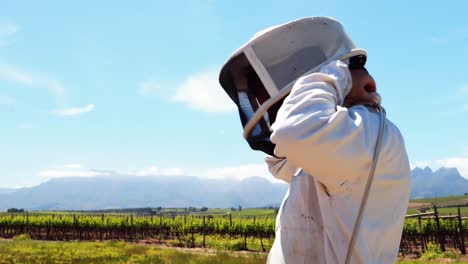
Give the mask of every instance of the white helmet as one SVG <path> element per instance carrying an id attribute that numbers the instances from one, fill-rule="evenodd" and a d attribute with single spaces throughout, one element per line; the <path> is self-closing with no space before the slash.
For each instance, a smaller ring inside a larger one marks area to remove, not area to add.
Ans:
<path id="1" fill-rule="evenodd" d="M 327 17 L 307 17 L 263 30 L 254 35 L 254 37 L 235 52 L 222 67 L 219 78 L 220 84 L 238 107 L 241 120 L 244 130 L 244 136 L 252 149 L 260 150 L 268 154 L 273 155 L 274 146 L 269 139 L 271 133 L 270 126 L 275 120 L 277 111 L 281 105 L 283 99 L 290 91 L 296 80 L 302 76 L 319 70 L 321 66 L 333 60 L 342 60 L 348 63 L 350 58 L 358 58 L 358 64 L 365 65 L 367 54 L 365 50 L 357 48 L 338 21 Z M 245 87 L 238 87 L 235 76 L 244 75 L 248 81 Z"/>

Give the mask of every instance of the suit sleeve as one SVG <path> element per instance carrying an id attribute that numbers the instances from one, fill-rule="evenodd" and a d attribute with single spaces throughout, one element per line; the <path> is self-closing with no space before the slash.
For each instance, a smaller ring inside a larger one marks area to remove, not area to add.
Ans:
<path id="1" fill-rule="evenodd" d="M 339 106 L 346 95 L 343 91 L 350 88 L 341 87 L 344 83 L 330 74 L 314 73 L 303 77 L 297 81 L 291 92 L 286 98 L 278 113 L 276 120 L 272 127 L 271 141 L 275 144 L 275 156 L 284 157 L 295 166 L 299 167 L 325 185 L 330 192 L 340 191 L 341 186 L 348 181 L 353 182 L 367 176 L 371 165 L 374 148 L 378 134 L 379 118 L 377 114 L 370 112 L 363 106 L 348 108 Z"/>

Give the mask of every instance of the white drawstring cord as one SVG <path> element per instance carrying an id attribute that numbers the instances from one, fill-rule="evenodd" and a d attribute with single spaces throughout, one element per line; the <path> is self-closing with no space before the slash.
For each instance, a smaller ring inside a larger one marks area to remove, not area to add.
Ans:
<path id="1" fill-rule="evenodd" d="M 380 113 L 380 117 L 379 132 L 375 149 L 373 157 L 372 164 L 368 179 L 365 188 L 358 214 L 354 227 L 350 243 L 347 252 L 345 264 L 349 264 L 350 262 L 355 243 L 358 235 L 362 219 L 370 190 L 373 180 L 380 152 L 382 139 L 383 137 L 385 126 L 386 117 L 385 115 L 385 111 L 380 105 L 378 108 Z"/>
<path id="2" fill-rule="evenodd" d="M 371 169 L 369 175 L 365 188 L 364 194 L 361 203 L 356 221 L 354 226 L 352 235 L 350 243 L 348 248 L 346 257 L 345 264 L 349 264 L 360 227 L 364 211 L 368 198 L 369 193 L 372 183 L 376 168 L 377 163 L 379 156 L 381 147 L 381 143 L 384 131 L 386 118 L 385 113 L 385 109 L 379 105 L 378 107 L 380 115 L 379 132 L 374 152 Z M 261 105 L 252 118 L 248 122 L 245 126 L 243 136 L 246 140 L 254 127 L 268 110 L 272 106 L 283 98 L 287 96 L 294 86 L 291 85 L 283 89 L 275 96 L 269 99 Z"/>

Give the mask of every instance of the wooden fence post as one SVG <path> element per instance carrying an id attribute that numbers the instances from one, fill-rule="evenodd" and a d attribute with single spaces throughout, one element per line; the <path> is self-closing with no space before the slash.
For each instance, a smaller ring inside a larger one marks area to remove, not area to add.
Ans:
<path id="1" fill-rule="evenodd" d="M 203 233 L 203 248 L 205 248 L 205 239 L 206 231 L 205 233 L 206 224 L 206 220 L 205 218 L 207 217 L 203 216 L 203 231 L 202 229 Z"/>
<path id="2" fill-rule="evenodd" d="M 421 247 L 422 252 L 425 252 L 425 242 L 424 237 L 421 231 L 422 231 L 422 229 L 421 216 L 418 216 L 418 223 L 419 231 L 420 235 Z"/>
<path id="3" fill-rule="evenodd" d="M 191 219 L 191 226 L 190 230 L 191 236 L 191 246 L 192 248 L 195 247 L 194 238 L 193 221 L 194 216 L 192 214 Z"/>
<path id="4" fill-rule="evenodd" d="M 248 250 L 247 245 L 247 233 L 244 229 L 244 250 Z"/>
<path id="5" fill-rule="evenodd" d="M 466 253 L 465 241 L 464 237 L 464 233 L 462 221 L 460 207 L 457 208 L 458 214 L 458 228 L 460 243 L 460 249 L 462 254 L 465 255 Z"/>
<path id="6" fill-rule="evenodd" d="M 136 232 L 135 233 L 134 226 L 134 220 L 133 213 L 131 213 L 130 218 L 130 227 L 129 238 L 132 242 L 135 238 Z"/>
<path id="7" fill-rule="evenodd" d="M 160 213 L 160 217 L 159 230 L 159 242 L 161 242 L 162 238 L 162 213 Z"/>
<path id="8" fill-rule="evenodd" d="M 436 221 L 437 229 L 438 238 L 440 245 L 442 251 L 445 252 L 445 235 L 441 229 L 439 216 L 438 215 L 437 208 L 434 204 L 434 212 Z"/>

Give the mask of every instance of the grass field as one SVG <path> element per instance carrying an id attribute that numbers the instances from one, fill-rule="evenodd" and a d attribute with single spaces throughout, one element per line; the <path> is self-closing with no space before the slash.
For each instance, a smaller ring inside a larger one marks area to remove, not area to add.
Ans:
<path id="1" fill-rule="evenodd" d="M 247 248 L 256 252 L 238 251 L 246 248 L 242 237 L 228 237 L 216 235 L 207 235 L 205 243 L 209 249 L 197 248 L 193 249 L 181 248 L 176 246 L 192 244 L 177 240 L 165 241 L 167 246 L 150 245 L 120 242 L 56 242 L 34 241 L 22 236 L 12 240 L 0 240 L 0 263 L 248 263 L 265 263 L 267 256 L 262 250 L 268 251 L 271 247 L 273 239 L 263 239 L 263 247 L 258 238 L 248 237 L 247 242 Z M 229 209 L 212 208 L 205 211 L 188 212 L 192 215 L 197 216 L 209 215 L 219 217 L 232 215 L 233 219 L 245 217 L 258 217 L 257 219 L 265 217 L 276 217 L 275 209 L 249 208 L 233 211 Z M 468 263 L 468 258 L 461 258 L 465 261 L 459 261 L 460 256 L 456 257 L 449 256 L 448 261 L 447 256 L 439 252 L 430 252 L 418 260 L 400 260 L 396 263 L 404 263 L 411 264 L 440 262 L 463 263 Z M 437 206 L 464 205 L 468 203 L 468 196 L 437 197 Z M 435 203 L 435 199 L 417 199 L 411 201 L 408 209 L 407 214 L 415 214 L 420 207 L 430 208 Z M 32 215 L 37 214 L 53 214 L 57 215 L 70 214 L 82 215 L 83 214 L 100 215 L 100 211 L 86 212 L 54 211 L 42 212 L 27 212 Z M 187 213 L 186 208 L 164 208 L 158 211 L 164 214 L 181 213 Z M 439 215 L 457 215 L 457 208 L 438 208 Z M 126 212 L 104 212 L 105 215 L 127 215 L 134 212 L 130 210 Z M 202 242 L 202 236 L 197 233 L 194 237 L 195 245 L 200 246 Z M 462 207 L 461 212 L 464 216 L 468 216 L 468 207 Z"/>
<path id="2" fill-rule="evenodd" d="M 449 207 L 447 208 L 438 208 L 437 210 L 440 216 L 441 215 L 445 216 L 448 215 L 457 215 L 458 213 L 457 208 L 455 207 Z M 468 207 L 461 207 L 460 210 L 462 216 L 468 216 Z M 409 208 L 406 213 L 407 215 L 412 214 L 417 214 L 418 212 L 417 208 Z M 433 212 L 433 209 L 428 210 L 430 211 Z"/>
<path id="3" fill-rule="evenodd" d="M 159 246 L 151 246 L 119 242 L 54 242 L 34 241 L 21 236 L 11 240 L 0 240 L 0 263 L 99 263 L 174 263 L 178 264 L 195 263 L 240 263 L 252 264 L 257 263 L 265 263 L 267 258 L 267 253 L 245 252 L 237 252 L 202 249 L 170 248 Z M 441 261 L 434 260 L 430 261 L 418 260 L 400 260 L 396 263 L 405 264 L 413 264 L 443 262 L 450 261 L 446 259 Z M 468 263 L 451 259 L 450 263 Z"/>
<path id="4" fill-rule="evenodd" d="M 154 211 L 155 216 L 161 213 L 164 215 L 169 215 L 173 214 L 180 215 L 189 214 L 187 215 L 202 216 L 226 216 L 232 215 L 232 217 L 275 217 L 276 213 L 275 209 L 253 208 L 245 208 L 240 211 L 232 211 L 228 208 L 210 208 L 206 211 L 187 212 L 186 208 L 164 208 L 159 211 Z M 119 212 L 115 212 L 110 210 L 105 210 L 103 211 L 38 211 L 33 211 L 18 213 L 19 214 L 23 214 L 28 213 L 32 215 L 99 215 L 103 214 L 108 215 L 128 215 L 132 214 L 137 215 L 140 213 L 137 210 L 133 211 L 131 210 Z M 0 212 L 0 215 L 11 214 L 6 212 Z"/>
<path id="5" fill-rule="evenodd" d="M 208 215 L 215 216 L 227 216 L 231 215 L 234 217 L 276 217 L 276 209 L 256 208 L 244 208 L 240 211 L 237 210 L 233 211 L 228 208 L 210 208 L 206 211 L 201 211 L 198 207 L 196 212 L 188 212 L 186 208 L 158 208 L 162 210 L 156 210 L 156 208 L 146 208 L 146 211 L 139 208 L 134 209 L 125 209 L 105 210 L 101 211 L 97 210 L 93 211 L 30 211 L 29 214 L 38 215 L 40 214 L 49 215 L 53 214 L 58 215 L 68 215 L 72 214 L 81 215 L 99 215 L 103 213 L 106 215 L 128 215 L 132 214 L 137 215 L 143 212 L 146 213 L 151 212 L 157 215 L 161 213 L 165 215 L 176 214 L 186 214 L 198 216 Z M 409 204 L 407 214 L 415 214 L 419 208 L 432 208 L 434 204 L 439 207 L 458 205 L 464 205 L 468 206 L 468 195 L 462 195 L 458 196 L 452 196 L 432 198 L 416 199 L 411 200 Z M 452 208 L 443 208 L 439 209 L 442 215 L 456 214 L 458 209 L 454 207 Z M 464 216 L 468 216 L 468 207 L 462 207 L 461 212 Z M 10 213 L 0 212 L 0 215 Z"/>
<path id="6" fill-rule="evenodd" d="M 416 199 L 411 200 L 410 203 L 425 203 L 434 204 L 438 206 L 439 206 L 462 205 L 460 204 L 468 205 L 468 195 L 459 195 L 461 196 L 456 196 L 436 197 L 432 198 Z"/>
<path id="7" fill-rule="evenodd" d="M 12 241 L 0 241 L 0 263 L 99 263 L 178 263 L 182 264 L 191 263 L 244 263 L 248 264 L 252 263 L 265 263 L 267 256 L 265 253 L 240 253 L 224 251 L 218 251 L 198 249 L 194 250 L 188 250 L 126 243 L 122 242 L 48 242 L 17 239 Z"/>
<path id="8" fill-rule="evenodd" d="M 452 206 L 457 205 L 463 205 L 468 206 L 468 195 L 461 195 L 459 196 L 452 196 L 432 198 L 419 199 L 415 199 L 411 200 L 408 207 L 407 214 L 416 214 L 420 208 L 431 208 L 435 205 L 438 207 Z M 450 207 L 446 208 L 438 208 L 439 215 L 451 215 L 449 214 L 456 215 L 457 213 L 457 207 Z M 460 207 L 462 216 L 468 216 L 468 207 Z"/>
<path id="9" fill-rule="evenodd" d="M 276 213 L 274 209 L 249 208 L 245 208 L 240 211 L 231 211 L 228 209 L 214 208 L 212 209 L 208 209 L 207 211 L 203 212 L 195 212 L 191 214 L 196 215 L 206 215 L 221 216 L 225 216 L 230 214 L 234 217 L 253 217 L 251 216 L 260 217 L 275 217 Z"/>

